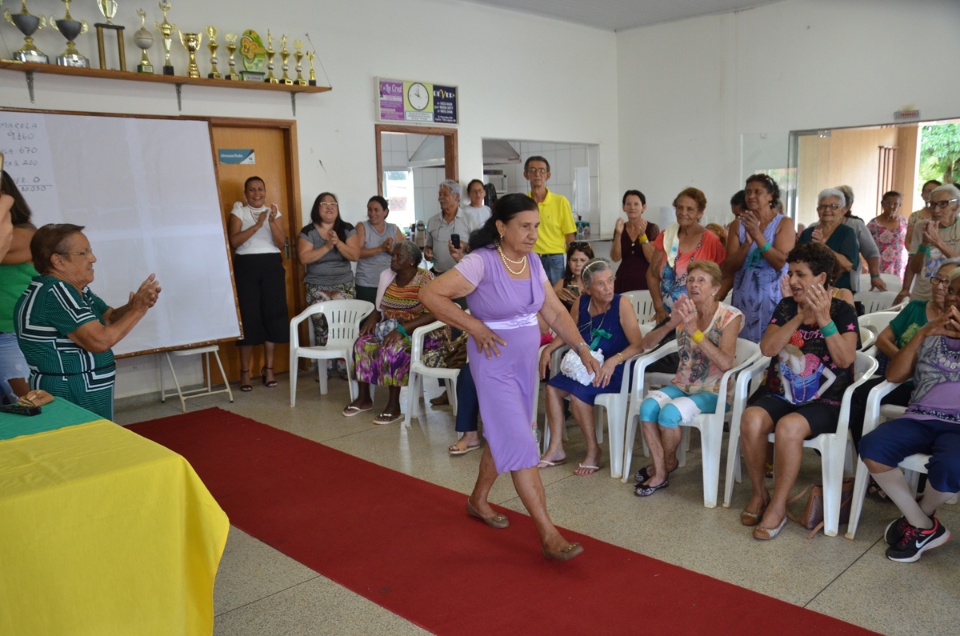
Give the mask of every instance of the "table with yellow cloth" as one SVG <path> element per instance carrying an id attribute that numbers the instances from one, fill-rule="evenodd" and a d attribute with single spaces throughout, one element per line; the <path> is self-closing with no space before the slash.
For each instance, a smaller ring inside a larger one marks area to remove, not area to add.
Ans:
<path id="1" fill-rule="evenodd" d="M 178 454 L 61 399 L 43 407 L 43 415 L 32 417 L 0 414 L 0 634 L 37 636 L 50 635 L 180 635 L 211 634 L 213 630 L 213 586 L 229 528 L 229 520 L 186 460 Z"/>

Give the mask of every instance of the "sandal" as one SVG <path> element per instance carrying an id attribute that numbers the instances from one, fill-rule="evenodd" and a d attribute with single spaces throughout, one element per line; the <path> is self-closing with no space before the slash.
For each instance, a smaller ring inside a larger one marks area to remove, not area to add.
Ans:
<path id="1" fill-rule="evenodd" d="M 641 484 L 647 481 L 655 475 L 650 473 L 654 470 L 654 465 L 648 465 L 638 470 L 634 478 L 636 484 Z M 672 469 L 668 471 L 668 476 L 673 473 L 679 468 L 679 464 Z"/>
<path id="2" fill-rule="evenodd" d="M 240 388 L 241 392 L 251 392 L 253 388 L 251 384 L 245 384 L 241 383 Z M 245 374 L 249 375 L 250 372 L 249 369 L 245 370 L 241 369 L 241 375 Z"/>
<path id="3" fill-rule="evenodd" d="M 482 444 L 480 443 L 473 445 L 460 445 L 459 441 L 447 448 L 450 456 L 460 456 L 481 448 Z"/>
<path id="4" fill-rule="evenodd" d="M 263 366 L 261 371 L 262 381 L 263 385 L 269 388 L 275 388 L 279 385 L 276 380 L 267 381 L 266 377 L 266 371 L 268 370 L 273 371 L 272 367 Z"/>
<path id="5" fill-rule="evenodd" d="M 753 538 L 762 541 L 768 541 L 774 539 L 786 525 L 788 519 L 786 514 L 777 528 L 764 528 L 758 525 L 752 530 Z"/>
<path id="6" fill-rule="evenodd" d="M 403 419 L 403 413 L 394 414 L 387 412 L 381 412 L 378 416 L 374 418 L 373 423 L 377 425 L 387 425 L 395 423 Z"/>
<path id="7" fill-rule="evenodd" d="M 646 497 L 650 496 L 660 489 L 663 489 L 669 486 L 669 481 L 666 480 L 655 486 L 651 486 L 639 484 L 635 487 L 635 495 L 639 497 Z"/>

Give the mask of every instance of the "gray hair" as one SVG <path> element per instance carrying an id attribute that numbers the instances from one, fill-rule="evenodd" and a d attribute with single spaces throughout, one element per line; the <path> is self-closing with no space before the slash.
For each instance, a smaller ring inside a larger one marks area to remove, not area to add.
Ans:
<path id="1" fill-rule="evenodd" d="M 854 194 L 852 188 L 848 185 L 840 185 L 835 188 L 840 191 L 844 194 L 846 203 L 846 207 L 852 207 L 854 200 Z"/>
<path id="2" fill-rule="evenodd" d="M 415 266 L 419 266 L 423 258 L 422 250 L 412 241 L 408 240 L 404 240 L 395 244 L 394 249 L 400 249 L 402 254 L 411 260 Z"/>
<path id="3" fill-rule="evenodd" d="M 446 187 L 445 188 L 449 189 L 451 193 L 460 198 L 462 194 L 462 189 L 460 183 L 454 180 L 446 179 L 440 184 L 438 189 Z"/>
<path id="4" fill-rule="evenodd" d="M 828 188 L 821 191 L 818 196 L 818 205 L 825 199 L 834 197 L 839 199 L 839 203 L 841 207 L 846 207 L 846 198 L 843 192 L 836 188 Z"/>
<path id="5" fill-rule="evenodd" d="M 943 267 L 948 266 L 952 266 L 950 265 L 956 266 L 960 265 L 960 257 L 953 257 L 948 259 L 941 261 L 938 267 L 938 273 Z"/>
<path id="6" fill-rule="evenodd" d="M 600 257 L 589 260 L 584 266 L 581 272 L 581 279 L 585 287 L 589 288 L 595 276 L 611 269 L 610 262 L 605 258 Z"/>
<path id="7" fill-rule="evenodd" d="M 936 188 L 931 192 L 930 197 L 939 192 L 948 192 L 951 199 L 960 199 L 960 189 L 954 184 L 945 184 Z"/>

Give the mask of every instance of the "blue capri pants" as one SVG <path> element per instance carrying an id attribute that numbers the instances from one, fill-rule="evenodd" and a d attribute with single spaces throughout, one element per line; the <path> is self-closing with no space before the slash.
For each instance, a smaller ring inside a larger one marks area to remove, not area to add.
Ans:
<path id="1" fill-rule="evenodd" d="M 917 453 L 928 454 L 932 457 L 926 466 L 928 473 L 928 484 L 941 493 L 955 493 L 960 491 L 960 425 L 935 419 L 900 418 L 885 422 L 861 439 L 860 454 L 863 459 L 870 459 L 886 466 L 897 466 L 904 458 Z"/>
<path id="2" fill-rule="evenodd" d="M 718 396 L 712 393 L 702 392 L 689 394 L 673 385 L 667 385 L 661 389 L 650 392 L 639 408 L 641 421 L 654 422 L 665 428 L 676 428 L 682 422 L 691 420 L 702 412 L 714 413 L 717 405 Z"/>

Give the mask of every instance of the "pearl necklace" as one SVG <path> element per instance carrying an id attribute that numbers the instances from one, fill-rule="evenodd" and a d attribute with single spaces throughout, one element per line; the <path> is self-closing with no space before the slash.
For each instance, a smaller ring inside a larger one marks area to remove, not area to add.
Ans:
<path id="1" fill-rule="evenodd" d="M 527 264 L 527 256 L 525 255 L 520 259 L 515 261 L 506 257 L 499 242 L 497 242 L 496 246 L 500 257 L 505 267 L 512 275 L 517 276 L 525 272 Z M 521 266 L 519 270 L 515 270 L 510 267 L 510 263 L 516 264 L 520 264 Z"/>

